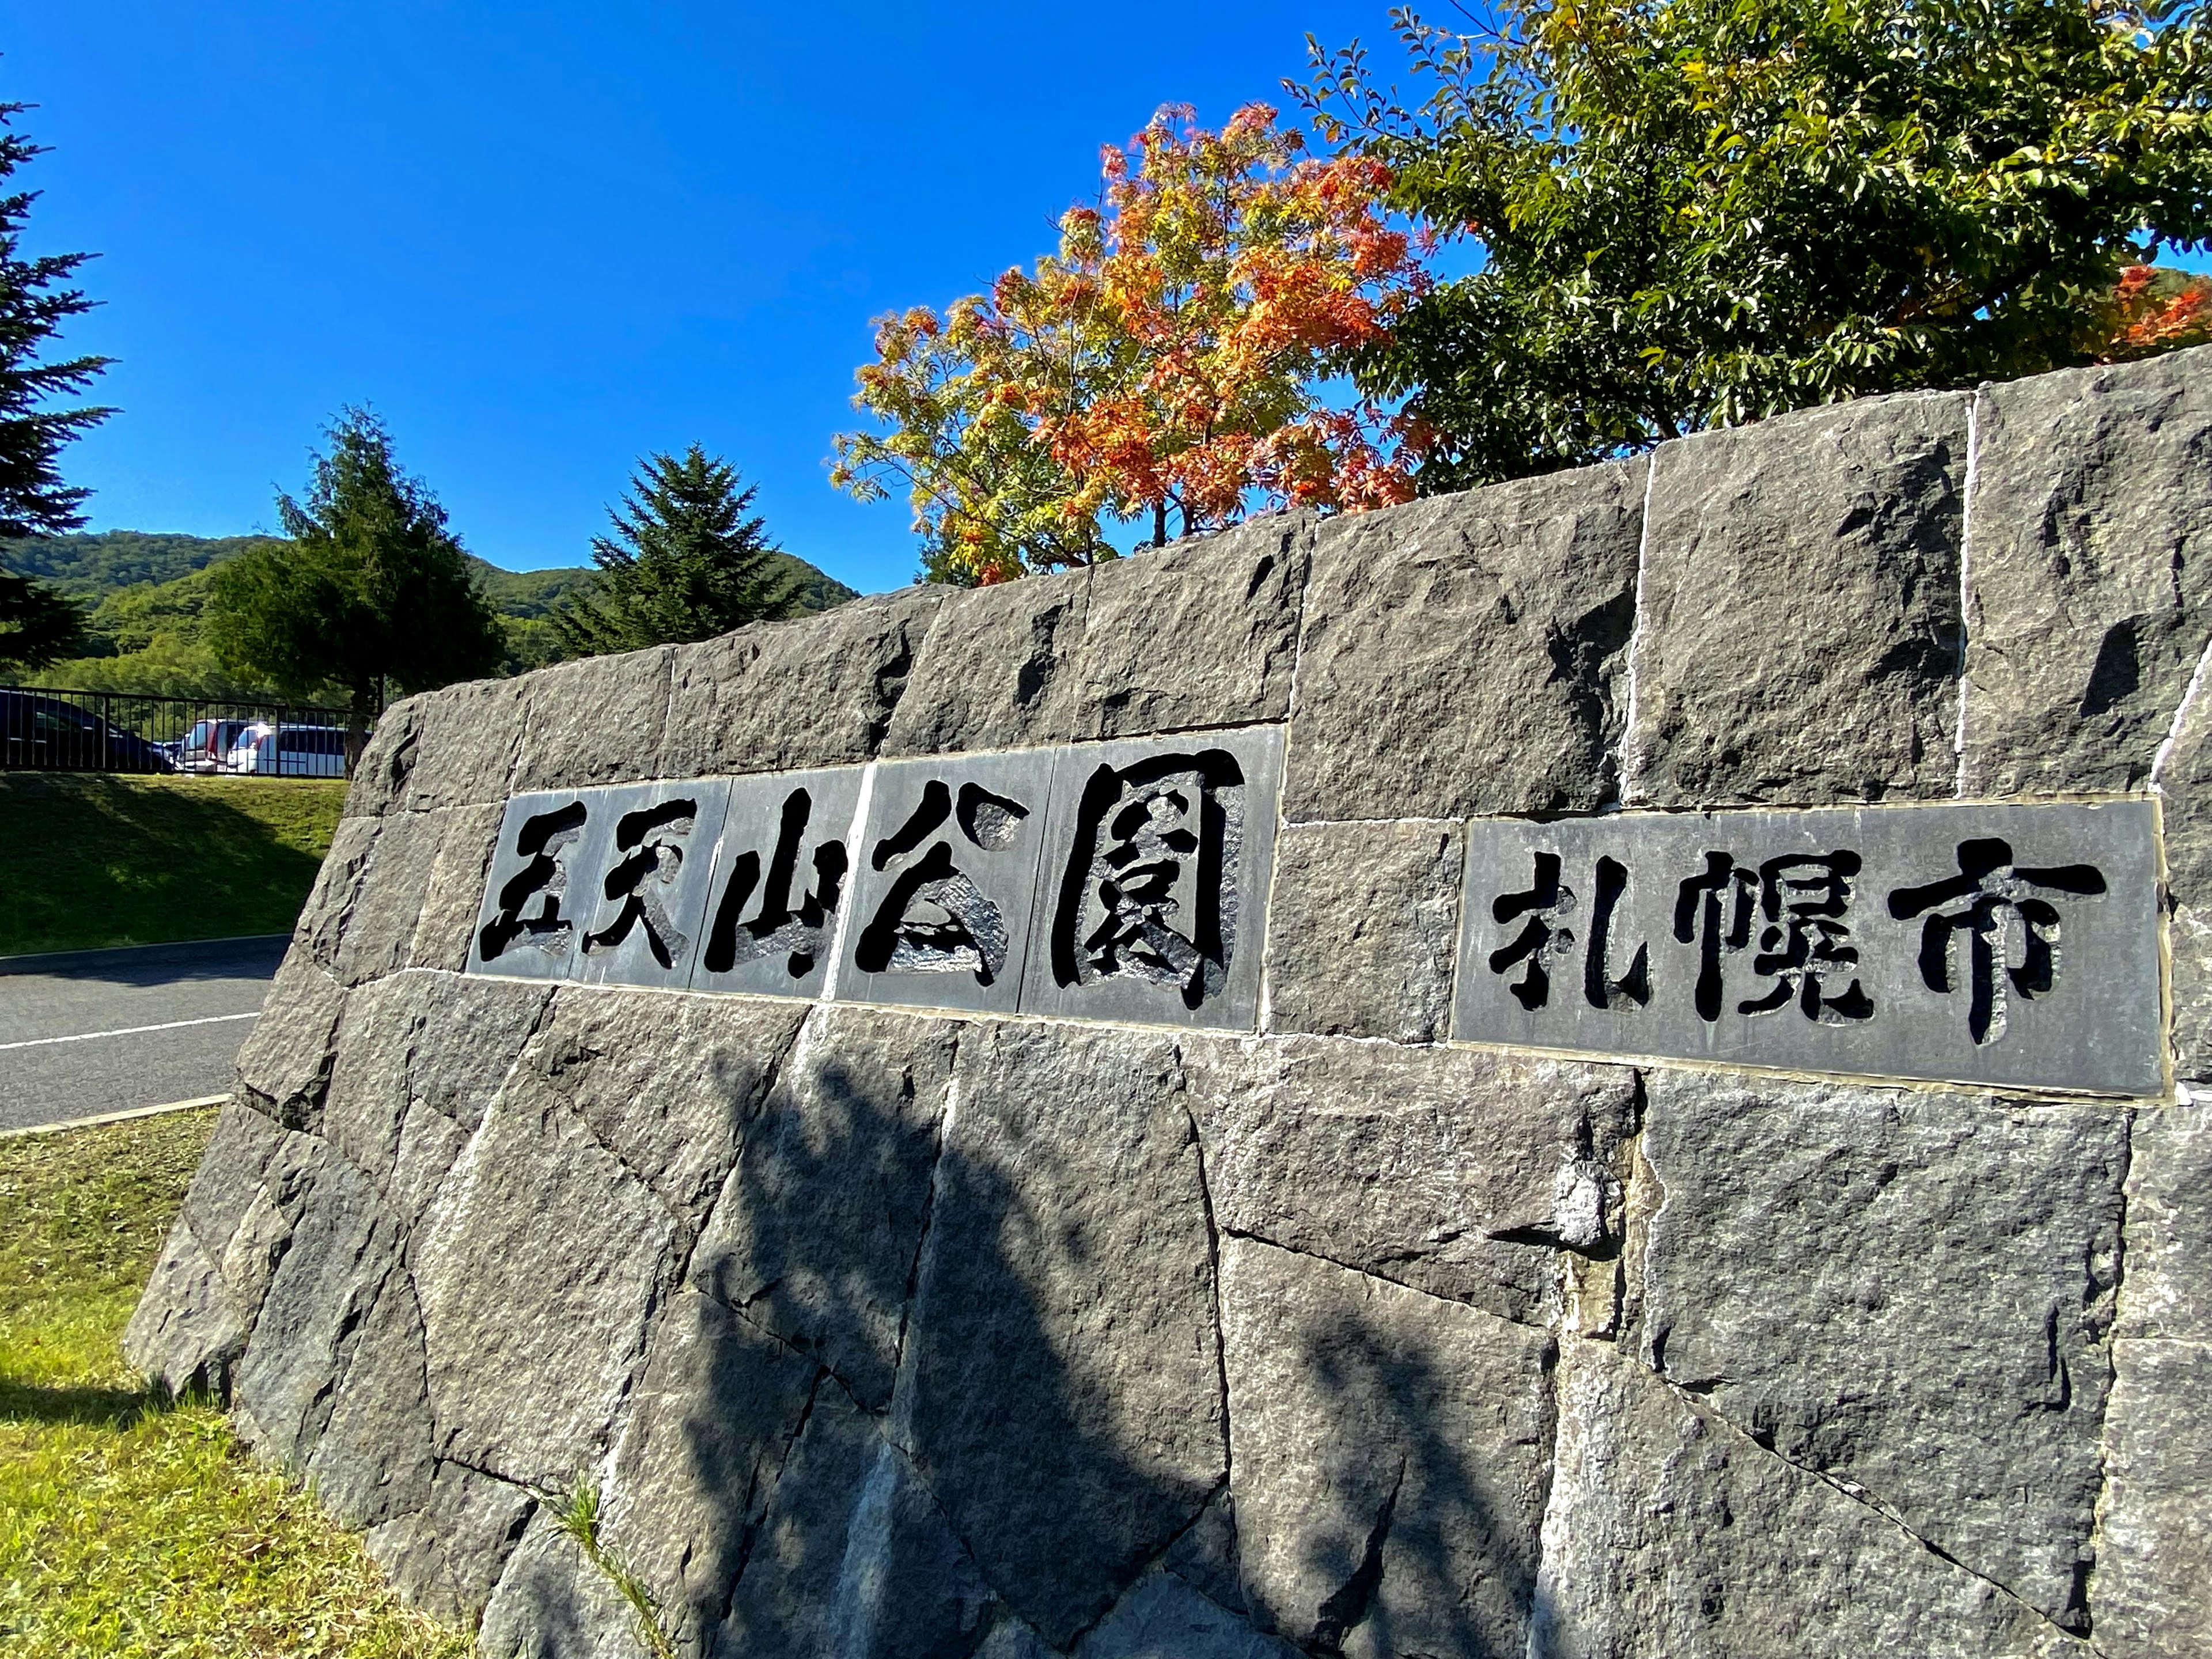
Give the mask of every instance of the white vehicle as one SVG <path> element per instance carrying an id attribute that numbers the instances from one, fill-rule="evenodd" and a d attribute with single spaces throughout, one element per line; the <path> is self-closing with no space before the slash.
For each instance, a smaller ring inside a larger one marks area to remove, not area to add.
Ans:
<path id="1" fill-rule="evenodd" d="M 345 732 L 338 727 L 286 726 L 280 728 L 258 722 L 244 729 L 229 755 L 224 769 L 233 773 L 335 778 L 345 776 Z"/>

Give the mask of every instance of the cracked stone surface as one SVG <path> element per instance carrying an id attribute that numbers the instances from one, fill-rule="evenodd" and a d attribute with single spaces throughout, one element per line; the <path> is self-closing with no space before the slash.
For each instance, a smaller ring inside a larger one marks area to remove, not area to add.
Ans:
<path id="1" fill-rule="evenodd" d="M 477 1652 L 485 1656 L 523 1656 L 525 1659 L 653 1659 L 631 1609 L 608 1577 L 587 1561 L 579 1546 L 541 1511 L 531 1519 L 522 1538 L 509 1558 L 484 1610 L 478 1634 Z"/>
<path id="2" fill-rule="evenodd" d="M 1392 818 L 1592 808 L 1613 797 L 1624 707 L 1626 659 L 1632 623 L 1645 463 L 1638 461 L 1536 478 L 1329 520 L 1318 532 L 1298 671 L 1298 708 L 1286 764 L 1285 815 L 1288 819 Z"/>
<path id="3" fill-rule="evenodd" d="M 370 1528 L 363 1538 L 368 1552 L 406 1600 L 435 1616 L 466 1626 L 477 1622 L 536 1504 L 523 1489 L 453 1463 L 437 1463 L 422 1505 Z"/>
<path id="4" fill-rule="evenodd" d="M 1972 505 L 1966 653 L 1966 781 L 1969 793 L 2001 795 L 2141 787 L 2212 633 L 2212 391 L 2201 350 L 2145 362 L 2045 375 L 1984 390 L 1978 409 L 1977 494 Z"/>
<path id="5" fill-rule="evenodd" d="M 892 1431 L 999 1592 L 1049 1643 L 1061 1647 L 1110 1607 L 1123 1587 L 1199 1513 L 1224 1476 L 1227 1448 L 1215 1322 L 1211 1242 L 1200 1164 L 1171 1040 L 1163 1034 L 1034 1023 L 969 1029 L 960 1045 L 957 1110 L 946 1134 L 891 1415 Z"/>
<path id="6" fill-rule="evenodd" d="M 238 1086 L 244 1100 L 288 1128 L 311 1128 L 318 1122 L 335 1051 L 337 1031 L 348 994 L 295 949 L 280 967 L 258 1018 L 244 1041 L 238 1058 Z"/>
<path id="7" fill-rule="evenodd" d="M 1629 799 L 1654 806 L 1949 797 L 1954 786 L 1963 477 L 1966 456 L 1966 395 L 1925 392 L 1802 411 L 1752 427 L 1711 431 L 1665 445 L 1656 453 L 1634 668 L 1638 694 L 1636 726 L 1626 735 Z"/>
<path id="8" fill-rule="evenodd" d="M 1950 1659 L 2088 1659 L 2087 1648 L 1986 1580 L 1945 1560 L 1893 1522 L 1832 1483 L 1789 1463 L 1603 1344 L 1571 1338 L 1562 1356 L 1556 1471 L 1546 1522 L 1533 1653 L 1547 1659 L 1854 1659 L 1888 1652 Z"/>
<path id="9" fill-rule="evenodd" d="M 1464 1659 L 1523 1650 L 1536 1571 L 1552 1435 L 1549 1380 L 1554 1344 L 1547 1334 L 1254 1241 L 1230 1239 L 1222 1249 L 1222 1301 L 1236 1510 L 1243 1545 L 1244 1589 L 1260 1621 L 1301 1646 L 1352 1656 L 1419 1655 Z"/>
<path id="10" fill-rule="evenodd" d="M 1260 517 L 1220 534 L 1110 562 L 1091 569 L 1087 618 L 1072 662 L 1074 733 L 1079 738 L 1105 738 L 1280 720 L 1288 711 L 1313 519 L 1304 512 Z"/>
<path id="11" fill-rule="evenodd" d="M 691 1283 L 826 1366 L 862 1407 L 879 1413 L 889 1407 L 908 1295 L 928 1213 L 941 1119 L 947 1103 L 958 1028 L 950 1024 L 863 1008 L 819 1008 L 792 1049 L 691 1259 Z"/>
<path id="12" fill-rule="evenodd" d="M 1557 1280 L 1557 1249 L 1609 1253 L 1619 1242 L 1619 1187 L 1609 1165 L 1620 1139 L 1635 1127 L 1638 1084 L 1632 1069 L 1465 1050 L 1413 1052 L 1382 1044 L 1298 1039 L 1192 1041 L 1186 1045 L 1191 1098 L 1207 1152 L 1212 1201 L 1221 1226 L 1522 1321 L 1537 1319 Z"/>
<path id="13" fill-rule="evenodd" d="M 2177 1078 L 2201 1082 L 2212 1078 L 2212 698 L 2201 687 L 2197 698 L 2179 714 L 2173 747 L 2160 775 L 2168 890 L 2171 897 L 2172 1035 Z"/>
<path id="14" fill-rule="evenodd" d="M 594 1136 L 586 1122 L 534 1071 L 521 1068 L 497 1098 L 416 1231 L 414 1268 L 427 1339 L 428 1387 L 439 1429 L 438 1454 L 526 1485 L 561 1490 L 608 1449 L 615 1407 L 642 1356 L 647 1317 L 677 1268 L 684 1223 Z"/>
<path id="15" fill-rule="evenodd" d="M 1384 1038 L 1404 1044 L 1437 1042 L 1448 1035 L 1463 875 L 1464 836 L 1455 825 L 1428 823 L 1333 823 L 1285 826 L 1277 839 L 1267 952 L 1267 1030 Z"/>
<path id="16" fill-rule="evenodd" d="M 885 757 L 998 750 L 1069 741 L 1076 735 L 1073 659 L 1085 635 L 1091 572 L 1079 569 L 953 593 L 942 605 L 919 653 L 904 696 L 892 716 L 882 750 Z M 978 676 L 976 664 L 1003 664 L 1010 672 Z"/>
<path id="17" fill-rule="evenodd" d="M 2117 1335 L 2124 1338 L 2148 1337 L 2212 1342 L 2212 1256 L 2205 1248 L 2212 1235 L 2212 1107 L 2145 1109 L 2133 1119 L 2127 1188 L 2126 1261 Z"/>
<path id="18" fill-rule="evenodd" d="M 2133 1340 L 2113 1344 L 2116 1376 L 2111 1401 L 2103 1522 L 2090 1593 L 2095 1646 L 2115 1659 L 2177 1659 L 2212 1650 L 2212 1610 L 2203 1589 L 2212 1580 L 2212 1541 L 2209 1541 L 2203 1519 L 2212 1502 L 2212 1342 Z"/>
<path id="19" fill-rule="evenodd" d="M 2097 1498 L 2127 1158 L 2126 1115 L 2106 1105 L 2013 1106 L 1959 1095 L 1651 1073 L 1643 1151 L 1662 1194 L 1644 1254 L 1644 1354 L 1660 1373 L 1790 1462 L 1859 1487 L 1916 1534 L 2052 1619 L 2077 1626 Z"/>
<path id="20" fill-rule="evenodd" d="M 882 744 L 944 595 L 940 589 L 915 586 L 894 594 L 851 600 L 829 611 L 787 622 L 756 625 L 704 642 L 675 648 L 665 737 L 653 775 L 673 778 L 805 769 L 872 759 Z"/>

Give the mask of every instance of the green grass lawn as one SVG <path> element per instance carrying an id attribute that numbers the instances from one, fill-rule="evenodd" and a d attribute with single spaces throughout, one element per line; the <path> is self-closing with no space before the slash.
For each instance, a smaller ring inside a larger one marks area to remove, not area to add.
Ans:
<path id="1" fill-rule="evenodd" d="M 382 1582 L 358 1540 L 233 1443 L 220 1411 L 204 1402 L 166 1403 L 154 1396 L 122 1361 L 118 1340 L 214 1121 L 202 1110 L 92 1128 L 0 1140 L 0 1652 L 26 1659 L 463 1659 L 470 1638 L 403 1607 Z"/>
<path id="2" fill-rule="evenodd" d="M 288 932 L 297 918 L 339 817 L 346 785 L 337 780 L 61 775 L 0 772 L 0 956 Z"/>

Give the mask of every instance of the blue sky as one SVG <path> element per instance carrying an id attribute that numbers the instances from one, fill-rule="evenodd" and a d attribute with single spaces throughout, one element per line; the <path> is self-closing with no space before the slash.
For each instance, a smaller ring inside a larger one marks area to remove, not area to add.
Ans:
<path id="1" fill-rule="evenodd" d="M 54 150 L 17 177 L 37 190 L 27 251 L 98 250 L 82 280 L 104 307 L 73 326 L 65 344 L 118 358 L 96 394 L 123 412 L 66 453 L 70 480 L 93 487 L 92 526 L 228 535 L 272 526 L 274 490 L 301 489 L 319 428 L 343 402 L 373 402 L 390 422 L 404 463 L 432 483 L 470 549 L 510 568 L 580 563 L 639 454 L 700 441 L 741 467 L 782 544 L 864 591 L 900 585 L 915 567 L 903 502 L 861 507 L 830 489 L 823 467 L 878 313 L 917 302 L 940 304 L 1050 247 L 1057 212 L 1096 191 L 1098 145 L 1127 137 L 1163 101 L 1192 101 L 1210 125 L 1304 69 L 1304 33 L 1384 45 L 1385 0 L 1186 4 L 1129 0 L 1108 9 L 989 4 L 653 5 L 248 4 L 11 0 L 0 11 L 0 98 L 38 103 L 19 126 Z"/>

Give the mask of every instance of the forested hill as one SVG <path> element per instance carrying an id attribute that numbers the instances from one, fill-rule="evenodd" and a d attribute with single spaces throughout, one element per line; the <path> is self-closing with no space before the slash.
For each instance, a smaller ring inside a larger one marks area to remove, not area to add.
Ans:
<path id="1" fill-rule="evenodd" d="M 202 635 L 210 567 L 264 537 L 212 538 L 118 531 L 0 542 L 0 568 L 49 580 L 85 605 L 88 613 L 88 654 L 23 678 L 31 683 L 94 690 L 176 696 L 252 696 L 260 689 L 237 682 L 224 670 Z M 561 659 L 563 647 L 550 617 L 561 598 L 595 574 L 587 567 L 509 573 L 472 557 L 471 562 L 500 619 L 507 646 L 506 672 L 520 672 Z M 854 591 L 790 554 L 779 554 L 800 580 L 803 608 L 824 611 L 854 596 Z"/>
<path id="2" fill-rule="evenodd" d="M 52 581 L 75 597 L 94 605 L 109 594 L 138 584 L 165 585 L 228 557 L 264 537 L 204 538 L 178 533 L 115 531 L 0 542 L 0 565 L 15 573 Z M 557 600 L 593 574 L 589 567 L 568 567 L 518 572 L 506 571 L 473 556 L 470 560 L 494 606 L 504 616 L 537 620 L 549 616 Z M 820 611 L 855 596 L 854 591 L 797 556 L 781 553 L 778 556 L 801 580 L 805 610 Z"/>

